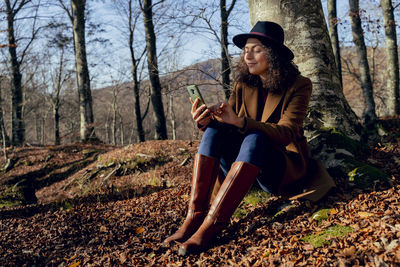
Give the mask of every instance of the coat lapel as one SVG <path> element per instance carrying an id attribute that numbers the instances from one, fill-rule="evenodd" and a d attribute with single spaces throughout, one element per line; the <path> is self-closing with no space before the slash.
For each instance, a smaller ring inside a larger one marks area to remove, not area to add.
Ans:
<path id="1" fill-rule="evenodd" d="M 247 116 L 253 119 L 256 119 L 257 115 L 258 105 L 258 88 L 256 87 L 247 87 L 247 90 L 244 91 L 244 95 L 245 111 Z"/>
<path id="2" fill-rule="evenodd" d="M 269 93 L 267 97 L 262 115 L 261 121 L 264 122 L 266 122 L 272 114 L 278 105 L 284 95 L 286 91 L 287 90 L 283 90 L 283 92 L 276 94 Z"/>

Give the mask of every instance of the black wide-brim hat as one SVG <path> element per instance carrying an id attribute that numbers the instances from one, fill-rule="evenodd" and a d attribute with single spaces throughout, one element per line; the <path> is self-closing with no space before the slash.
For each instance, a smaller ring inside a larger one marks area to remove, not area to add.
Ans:
<path id="1" fill-rule="evenodd" d="M 233 37 L 233 43 L 237 46 L 242 49 L 246 45 L 247 39 L 252 38 L 256 38 L 260 40 L 263 45 L 269 46 L 277 51 L 280 56 L 289 61 L 290 61 L 294 58 L 294 54 L 289 48 L 284 45 L 284 32 L 282 28 L 279 24 L 273 22 L 267 21 L 258 21 L 251 30 L 250 33 L 240 34 Z"/>

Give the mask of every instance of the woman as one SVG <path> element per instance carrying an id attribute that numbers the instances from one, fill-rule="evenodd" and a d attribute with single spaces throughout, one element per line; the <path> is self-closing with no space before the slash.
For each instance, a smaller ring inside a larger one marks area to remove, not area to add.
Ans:
<path id="1" fill-rule="evenodd" d="M 284 31 L 276 22 L 257 22 L 249 34 L 240 34 L 233 38 L 233 43 L 244 50 L 238 65 L 238 73 L 234 89 L 228 102 L 207 108 L 204 104 L 198 107 L 198 99 L 193 103 L 191 113 L 199 128 L 205 131 L 194 163 L 191 194 L 187 216 L 183 224 L 176 233 L 164 240 L 165 245 L 173 241 L 180 242 L 179 254 L 184 255 L 203 250 L 214 236 L 227 225 L 233 213 L 255 181 L 266 191 L 288 196 L 292 188 L 297 188 L 299 184 L 313 184 L 313 191 L 309 191 L 309 197 L 314 200 L 321 198 L 333 185 L 328 174 L 317 164 L 311 164 L 316 166 L 317 174 L 313 179 L 306 179 L 310 171 L 310 159 L 307 143 L 303 133 L 303 124 L 312 89 L 310 80 L 302 76 L 291 62 L 294 56 L 291 50 L 284 45 Z M 225 177 L 214 199 L 209 201 L 220 170 Z"/>

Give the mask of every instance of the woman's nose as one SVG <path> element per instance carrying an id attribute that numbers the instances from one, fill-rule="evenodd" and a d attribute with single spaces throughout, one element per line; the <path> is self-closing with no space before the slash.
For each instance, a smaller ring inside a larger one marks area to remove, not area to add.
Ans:
<path id="1" fill-rule="evenodd" d="M 245 55 L 245 59 L 252 59 L 253 57 L 253 53 L 251 52 L 247 52 Z"/>

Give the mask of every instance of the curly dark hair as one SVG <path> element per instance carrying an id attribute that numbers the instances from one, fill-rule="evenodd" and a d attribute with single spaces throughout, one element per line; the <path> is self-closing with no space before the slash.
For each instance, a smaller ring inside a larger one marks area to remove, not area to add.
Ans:
<path id="1" fill-rule="evenodd" d="M 249 72 L 248 67 L 244 60 L 245 52 L 242 53 L 236 67 L 236 82 L 242 82 L 249 86 L 261 87 L 266 88 L 269 92 L 274 93 L 279 93 L 283 90 L 287 89 L 294 81 L 296 77 L 300 73 L 297 67 L 292 61 L 288 61 L 284 59 L 277 54 L 276 50 L 270 47 L 263 45 L 263 46 L 266 51 L 265 55 L 269 66 L 266 71 L 268 75 L 267 74 L 267 79 L 263 80 L 257 75 L 254 75 Z"/>

